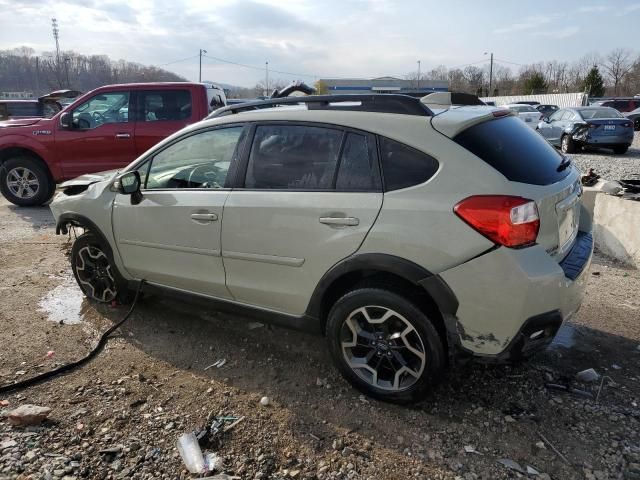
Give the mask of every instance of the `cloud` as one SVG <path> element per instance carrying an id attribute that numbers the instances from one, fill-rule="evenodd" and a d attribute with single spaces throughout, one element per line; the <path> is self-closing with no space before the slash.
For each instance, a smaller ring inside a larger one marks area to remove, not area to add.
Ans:
<path id="1" fill-rule="evenodd" d="M 580 30 L 580 28 L 576 26 L 567 26 L 562 28 L 543 31 L 533 32 L 533 35 L 543 37 L 559 39 L 564 39 L 576 35 Z"/>
<path id="2" fill-rule="evenodd" d="M 504 26 L 494 30 L 494 33 L 499 34 L 512 33 L 533 30 L 543 25 L 548 24 L 560 18 L 560 15 L 556 14 L 551 14 L 549 15 L 538 15 L 526 17 L 523 21 Z"/>
<path id="3" fill-rule="evenodd" d="M 591 13 L 604 12 L 612 9 L 610 7 L 603 5 L 589 5 L 587 6 L 583 6 L 578 8 L 577 11 L 581 13 Z"/>

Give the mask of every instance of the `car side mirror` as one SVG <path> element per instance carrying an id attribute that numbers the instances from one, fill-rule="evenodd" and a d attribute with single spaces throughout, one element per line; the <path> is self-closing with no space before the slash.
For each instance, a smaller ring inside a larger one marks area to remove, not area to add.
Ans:
<path id="1" fill-rule="evenodd" d="M 138 204 L 142 199 L 142 195 L 140 191 L 141 187 L 141 179 L 138 171 L 129 171 L 131 172 L 126 172 L 117 177 L 114 186 L 119 193 L 125 195 L 131 195 L 131 203 L 134 205 Z"/>
<path id="2" fill-rule="evenodd" d="M 69 112 L 65 112 L 60 115 L 59 122 L 61 128 L 68 129 L 72 127 L 72 114 Z"/>

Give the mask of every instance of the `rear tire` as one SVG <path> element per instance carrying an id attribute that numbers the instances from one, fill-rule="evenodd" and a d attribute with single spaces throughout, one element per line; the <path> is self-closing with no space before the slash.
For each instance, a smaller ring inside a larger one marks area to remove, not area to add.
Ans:
<path id="1" fill-rule="evenodd" d="M 622 146 L 618 147 L 614 147 L 613 150 L 615 154 L 625 154 L 628 150 L 629 147 L 627 146 Z"/>
<path id="2" fill-rule="evenodd" d="M 333 306 L 328 317 L 326 331 L 329 348 L 333 361 L 343 376 L 357 389 L 374 398 L 395 403 L 407 403 L 417 401 L 425 397 L 441 377 L 446 363 L 445 352 L 442 340 L 430 319 L 413 303 L 402 296 L 390 291 L 378 288 L 359 288 L 344 295 Z"/>
<path id="3" fill-rule="evenodd" d="M 37 206 L 45 204 L 53 195 L 55 190 L 55 185 L 46 167 L 40 161 L 28 156 L 21 156 L 12 158 L 6 161 L 0 170 L 0 191 L 7 200 L 16 205 L 21 206 Z"/>
<path id="4" fill-rule="evenodd" d="M 82 235 L 75 240 L 72 247 L 70 260 L 75 279 L 83 292 L 88 298 L 100 303 L 110 303 L 115 300 L 121 303 L 130 303 L 133 293 L 128 287 L 127 281 L 121 276 L 101 239 L 90 231 Z"/>
<path id="5" fill-rule="evenodd" d="M 561 139 L 561 151 L 568 154 L 575 153 L 576 149 L 576 144 L 573 140 L 569 135 L 565 134 Z"/>

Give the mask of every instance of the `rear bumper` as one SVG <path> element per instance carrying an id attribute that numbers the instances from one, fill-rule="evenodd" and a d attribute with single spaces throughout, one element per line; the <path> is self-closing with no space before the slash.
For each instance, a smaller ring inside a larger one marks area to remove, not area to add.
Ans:
<path id="1" fill-rule="evenodd" d="M 558 263 L 539 245 L 519 250 L 499 248 L 464 264 L 440 274 L 459 300 L 459 307 L 455 317 L 448 317 L 449 333 L 457 347 L 459 353 L 473 356 L 488 362 L 504 362 L 526 357 L 546 347 L 552 340 L 563 321 L 571 317 L 580 307 L 586 287 L 586 279 L 593 252 L 593 238 L 589 232 L 580 232 L 572 249 L 562 262 Z"/>
<path id="2" fill-rule="evenodd" d="M 581 141 L 583 144 L 588 146 L 601 147 L 605 148 L 618 146 L 631 145 L 633 141 L 633 132 L 629 135 L 602 136 L 594 137 L 588 137 Z"/>

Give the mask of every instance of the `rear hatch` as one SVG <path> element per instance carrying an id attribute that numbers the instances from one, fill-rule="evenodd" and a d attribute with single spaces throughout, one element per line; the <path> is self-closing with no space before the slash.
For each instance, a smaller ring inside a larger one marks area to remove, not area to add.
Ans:
<path id="1" fill-rule="evenodd" d="M 446 118 L 433 117 L 433 127 L 442 132 L 446 132 L 457 143 L 491 166 L 506 178 L 504 191 L 492 192 L 496 194 L 518 196 L 533 200 L 536 204 L 540 221 L 539 231 L 536 242 L 545 248 L 549 254 L 559 261 L 563 259 L 572 247 L 578 232 L 580 213 L 580 198 L 582 191 L 578 172 L 570 164 L 568 159 L 559 153 L 544 139 L 513 116 L 500 111 L 484 112 L 481 118 L 470 118 L 460 123 L 456 129 Z"/>

